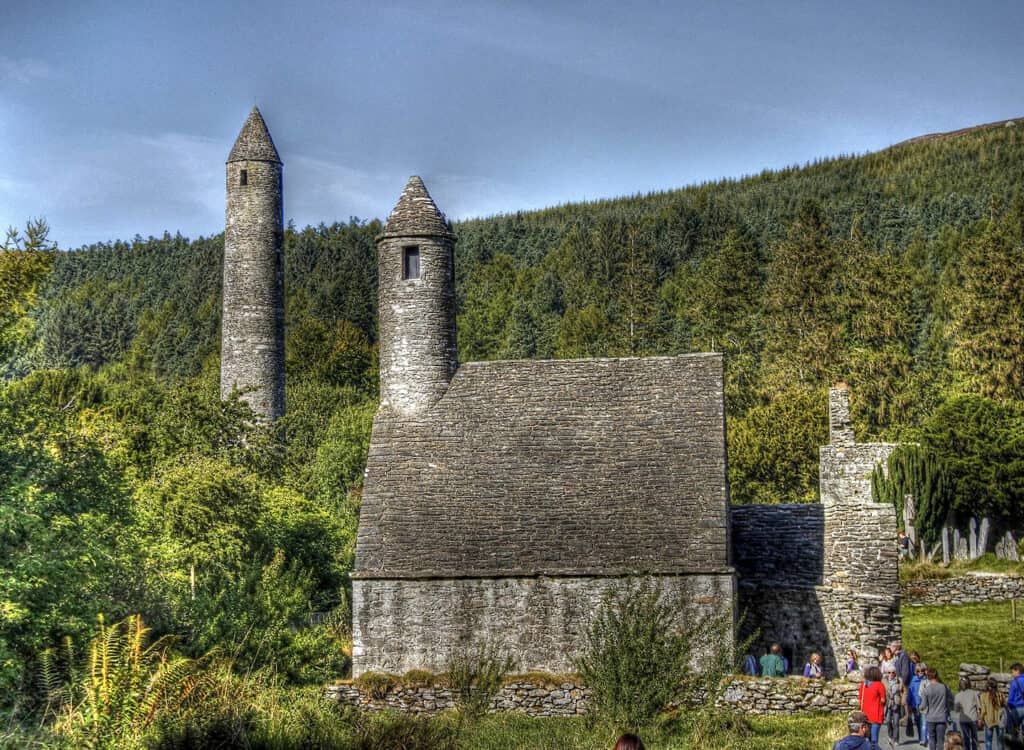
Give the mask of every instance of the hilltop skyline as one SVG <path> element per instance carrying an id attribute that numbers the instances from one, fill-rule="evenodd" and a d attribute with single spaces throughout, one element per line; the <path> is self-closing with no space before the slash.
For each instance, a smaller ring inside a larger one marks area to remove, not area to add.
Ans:
<path id="1" fill-rule="evenodd" d="M 1024 23 L 1024 8 L 1011 2 L 866 4 L 837 9 L 820 2 L 791 2 L 767 8 L 751 1 L 707 8 L 696 4 L 442 3 L 428 9 L 406 2 L 378 4 L 307 2 L 287 10 L 265 0 L 245 4 L 153 3 L 127 11 L 118 3 L 100 0 L 75 4 L 14 0 L 0 9 L 0 228 L 45 216 L 60 247 L 179 231 L 193 237 L 223 231 L 225 159 L 252 105 L 259 105 L 284 161 L 285 218 L 299 225 L 386 217 L 410 174 L 420 174 L 452 220 L 669 189 L 842 155 L 878 150 L 908 138 L 1024 115 L 1024 84 L 1015 73 L 1024 61 L 1015 40 Z"/>

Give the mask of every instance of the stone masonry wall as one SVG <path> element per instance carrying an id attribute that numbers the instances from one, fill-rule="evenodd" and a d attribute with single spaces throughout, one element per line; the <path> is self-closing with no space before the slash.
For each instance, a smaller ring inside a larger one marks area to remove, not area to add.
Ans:
<path id="1" fill-rule="evenodd" d="M 716 706 L 744 714 L 765 715 L 816 712 L 847 712 L 856 708 L 859 681 L 837 680 L 810 680 L 799 677 L 776 679 L 733 677 Z M 514 681 L 506 684 L 492 702 L 491 711 L 514 711 L 537 717 L 558 716 L 573 716 L 585 714 L 590 690 L 574 679 L 564 679 L 554 682 Z M 391 686 L 375 696 L 348 683 L 340 683 L 327 688 L 328 697 L 346 705 L 358 706 L 366 710 L 398 709 L 414 713 L 432 714 L 455 707 L 455 693 L 451 688 L 430 686 Z"/>
<path id="2" fill-rule="evenodd" d="M 356 677 L 368 671 L 401 674 L 413 669 L 444 673 L 452 657 L 485 641 L 495 643 L 517 657 L 517 670 L 570 673 L 582 638 L 607 589 L 624 583 L 624 579 L 592 577 L 542 577 L 428 580 L 357 579 L 353 581 L 353 673 Z M 655 576 L 667 592 L 679 591 L 703 612 L 719 615 L 733 600 L 733 575 Z"/>
<path id="3" fill-rule="evenodd" d="M 903 604 L 907 606 L 932 606 L 954 604 L 982 603 L 992 601 L 1005 601 L 1024 598 L 1024 576 L 979 572 L 969 572 L 964 575 L 940 580 L 919 580 L 906 582 L 901 588 Z"/>

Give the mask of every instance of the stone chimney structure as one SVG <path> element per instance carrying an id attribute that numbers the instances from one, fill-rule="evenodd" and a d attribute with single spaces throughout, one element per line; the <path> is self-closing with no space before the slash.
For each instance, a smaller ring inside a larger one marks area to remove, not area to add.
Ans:
<path id="1" fill-rule="evenodd" d="M 872 502 L 871 475 L 877 466 L 885 467 L 888 457 L 898 445 L 890 443 L 857 443 L 854 438 L 849 408 L 849 390 L 844 382 L 829 390 L 830 445 L 820 447 L 820 492 L 824 513 L 823 585 L 828 594 L 820 597 L 831 639 L 838 653 L 848 648 L 854 648 L 865 663 L 872 663 L 879 648 L 900 635 L 897 527 L 896 511 L 891 505 Z"/>
<path id="2" fill-rule="evenodd" d="M 284 335 L 284 292 L 282 163 L 260 111 L 254 106 L 228 157 L 226 165 L 226 219 L 224 241 L 222 338 L 221 357 L 221 397 L 226 398 L 236 389 L 260 418 L 273 422 L 285 412 Z"/>
<path id="3" fill-rule="evenodd" d="M 830 445 L 853 446 L 855 441 L 850 415 L 849 396 L 847 383 L 841 382 L 834 387 L 829 389 L 829 421 Z"/>
<path id="4" fill-rule="evenodd" d="M 411 417 L 424 413 L 445 394 L 458 366 L 456 335 L 454 272 L 454 235 L 449 224 L 432 199 L 420 177 L 412 176 L 377 239 L 379 282 L 380 409 L 398 416 Z"/>

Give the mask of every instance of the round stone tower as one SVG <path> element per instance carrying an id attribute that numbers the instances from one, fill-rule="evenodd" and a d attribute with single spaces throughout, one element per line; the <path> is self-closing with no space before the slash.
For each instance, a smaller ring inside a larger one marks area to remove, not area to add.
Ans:
<path id="1" fill-rule="evenodd" d="M 282 163 L 260 112 L 254 106 L 228 157 L 226 165 L 226 220 L 224 241 L 221 394 L 225 398 L 235 389 L 244 393 L 242 397 L 261 418 L 272 421 L 283 415 L 285 407 Z"/>
<path id="2" fill-rule="evenodd" d="M 381 409 L 403 416 L 414 416 L 424 412 L 444 394 L 458 366 L 456 334 L 454 274 L 454 234 L 418 176 L 412 176 L 377 240 L 379 284 L 379 344 Z"/>

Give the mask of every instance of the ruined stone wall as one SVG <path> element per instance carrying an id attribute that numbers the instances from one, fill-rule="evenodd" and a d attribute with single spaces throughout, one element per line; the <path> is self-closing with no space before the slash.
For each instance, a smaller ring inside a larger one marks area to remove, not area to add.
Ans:
<path id="1" fill-rule="evenodd" d="M 801 670 L 812 650 L 822 653 L 826 675 L 839 676 L 848 648 L 856 651 L 863 665 L 875 662 L 879 649 L 900 635 L 897 530 L 894 508 L 870 501 L 870 478 L 875 466 L 885 461 L 895 446 L 887 444 L 858 444 L 854 442 L 846 389 L 831 389 L 829 409 L 830 436 L 834 443 L 821 448 L 820 475 L 821 505 L 732 506 L 733 561 L 736 568 L 741 638 L 753 638 L 750 651 L 760 656 L 775 642 L 781 645 L 794 673 Z"/>
<path id="2" fill-rule="evenodd" d="M 863 663 L 870 663 L 877 658 L 878 649 L 900 635 L 897 527 L 895 508 L 871 501 L 870 477 L 876 465 L 883 465 L 897 445 L 877 443 L 858 444 L 849 442 L 849 432 L 834 427 L 848 422 L 849 407 L 847 390 L 834 388 L 830 390 L 830 418 L 834 443 L 820 448 L 820 493 L 825 516 L 823 586 L 828 598 L 819 597 L 834 651 L 839 655 L 851 648 L 857 651 Z"/>
<path id="3" fill-rule="evenodd" d="M 353 581 L 353 676 L 369 671 L 402 674 L 413 669 L 444 673 L 452 657 L 486 641 L 495 643 L 517 657 L 517 670 L 570 673 L 584 634 L 607 589 L 624 584 L 625 578 L 539 576 L 515 578 L 416 580 L 357 579 Z M 734 595 L 734 580 L 732 574 L 653 577 L 667 593 L 680 592 L 701 611 L 711 615 L 730 613 Z"/>
<path id="4" fill-rule="evenodd" d="M 378 243 L 381 414 L 390 411 L 402 415 L 421 414 L 443 396 L 458 366 L 456 337 L 453 240 L 442 237 L 383 237 Z M 420 278 L 403 280 L 403 249 L 416 246 L 419 250 Z"/>
<path id="5" fill-rule="evenodd" d="M 221 361 L 221 395 L 226 398 L 234 388 L 246 392 L 243 398 L 257 414 L 271 420 L 278 419 L 285 411 L 284 346 L 284 319 L 282 166 L 275 161 L 229 161 L 226 170 L 227 191 L 224 260 L 223 308 Z"/>

